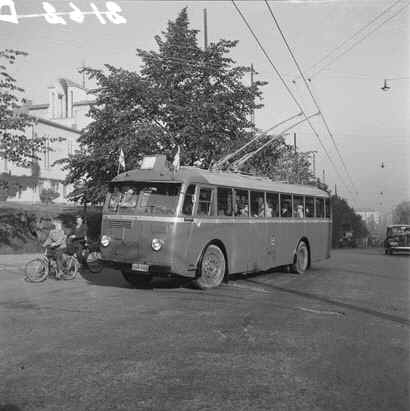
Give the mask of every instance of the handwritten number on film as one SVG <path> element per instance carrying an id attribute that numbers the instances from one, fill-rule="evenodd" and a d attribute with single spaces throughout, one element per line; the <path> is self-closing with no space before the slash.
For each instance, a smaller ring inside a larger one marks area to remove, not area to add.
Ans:
<path id="1" fill-rule="evenodd" d="M 43 13 L 29 16 L 19 16 L 18 14 L 13 0 L 0 0 L 0 21 L 2 21 L 17 24 L 19 23 L 19 18 L 28 17 L 44 17 L 49 24 L 67 24 L 66 19 L 62 16 L 66 16 L 73 21 L 80 24 L 84 22 L 86 15 L 95 15 L 101 24 L 106 24 L 107 20 L 114 24 L 125 24 L 127 21 L 125 17 L 121 15 L 122 10 L 120 6 L 113 1 L 106 1 L 105 3 L 106 11 L 101 11 L 92 1 L 90 4 L 91 11 L 83 11 L 72 2 L 68 3 L 71 11 L 67 12 L 58 12 L 57 10 L 51 2 L 42 2 Z M 6 10 L 6 14 L 4 14 L 3 8 Z"/>

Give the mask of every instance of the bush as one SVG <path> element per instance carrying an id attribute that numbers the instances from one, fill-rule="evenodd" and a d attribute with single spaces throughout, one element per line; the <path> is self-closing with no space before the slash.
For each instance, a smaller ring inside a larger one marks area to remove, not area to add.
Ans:
<path id="1" fill-rule="evenodd" d="M 69 234 L 75 226 L 76 216 L 80 215 L 84 217 L 88 227 L 88 237 L 92 240 L 97 240 L 100 234 L 102 214 L 100 209 L 92 209 L 85 211 L 81 208 L 72 207 L 62 211 L 61 208 L 54 211 L 41 209 L 27 210 L 8 208 L 0 208 L 0 253 L 33 252 L 39 251 L 49 232 L 53 228 L 52 219 L 55 217 L 62 219 L 64 231 Z"/>
<path id="2" fill-rule="evenodd" d="M 47 204 L 52 203 L 55 199 L 59 197 L 60 194 L 51 189 L 43 189 L 40 194 L 40 199 L 42 203 L 46 203 Z"/>

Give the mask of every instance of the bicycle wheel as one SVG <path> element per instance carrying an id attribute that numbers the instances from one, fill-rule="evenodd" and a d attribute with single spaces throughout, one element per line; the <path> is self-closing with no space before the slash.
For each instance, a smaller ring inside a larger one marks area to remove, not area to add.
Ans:
<path id="1" fill-rule="evenodd" d="M 49 268 L 48 259 L 40 257 L 30 261 L 26 264 L 25 268 L 26 280 L 33 282 L 40 282 L 44 281 L 47 277 L 49 273 Z"/>
<path id="2" fill-rule="evenodd" d="M 86 259 L 88 269 L 93 273 L 99 273 L 101 272 L 103 268 L 103 264 L 101 260 L 101 253 L 97 251 L 93 251 L 88 254 L 88 255 Z"/>
<path id="3" fill-rule="evenodd" d="M 69 256 L 65 257 L 64 261 L 63 272 L 63 279 L 66 280 L 74 280 L 76 277 L 79 271 L 79 263 L 77 259 L 73 256 Z"/>

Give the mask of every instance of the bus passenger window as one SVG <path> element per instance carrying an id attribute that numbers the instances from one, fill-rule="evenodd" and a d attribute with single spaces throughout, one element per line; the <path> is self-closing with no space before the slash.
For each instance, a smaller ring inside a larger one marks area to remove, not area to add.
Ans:
<path id="1" fill-rule="evenodd" d="M 213 201 L 213 190 L 209 188 L 201 188 L 199 194 L 198 207 L 197 214 L 200 216 L 208 216 L 213 214 L 213 209 L 212 205 Z"/>
<path id="2" fill-rule="evenodd" d="M 315 198 L 316 208 L 316 217 L 319 218 L 324 218 L 324 199 L 322 198 Z"/>
<path id="3" fill-rule="evenodd" d="M 330 206 L 329 199 L 325 199 L 325 216 L 326 218 L 330 218 Z"/>
<path id="4" fill-rule="evenodd" d="M 249 215 L 249 202 L 248 191 L 244 190 L 234 190 L 235 194 L 235 205 L 234 209 L 235 213 L 235 216 L 239 216 L 248 217 Z"/>
<path id="5" fill-rule="evenodd" d="M 218 215 L 219 216 L 232 216 L 232 191 L 231 189 L 223 188 L 219 188 L 218 187 L 217 192 Z"/>
<path id="6" fill-rule="evenodd" d="M 278 193 L 266 193 L 266 201 L 267 205 L 266 214 L 267 217 L 278 217 L 279 215 L 279 197 Z"/>
<path id="7" fill-rule="evenodd" d="M 307 218 L 311 218 L 314 217 L 314 198 L 312 197 L 305 197 L 305 215 Z"/>
<path id="8" fill-rule="evenodd" d="M 251 191 L 251 216 L 254 217 L 264 217 L 265 215 L 265 208 L 264 193 L 262 192 L 255 192 Z"/>
<path id="9" fill-rule="evenodd" d="M 281 194 L 280 197 L 280 201 L 281 217 L 291 217 L 292 215 L 292 199 L 291 195 L 283 194 Z"/>
<path id="10" fill-rule="evenodd" d="M 304 218 L 304 197 L 302 196 L 293 195 L 293 216 L 297 218 Z"/>
<path id="11" fill-rule="evenodd" d="M 189 185 L 186 191 L 186 192 L 182 209 L 182 214 L 186 215 L 191 216 L 193 212 L 193 208 L 195 197 L 195 185 L 191 184 L 192 185 Z"/>

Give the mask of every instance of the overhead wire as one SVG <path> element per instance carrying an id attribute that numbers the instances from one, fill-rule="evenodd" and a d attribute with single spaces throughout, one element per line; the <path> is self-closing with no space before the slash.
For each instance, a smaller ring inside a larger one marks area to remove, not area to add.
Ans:
<path id="1" fill-rule="evenodd" d="M 385 14 L 389 12 L 395 5 L 401 2 L 401 0 L 396 0 L 388 7 L 376 16 L 369 22 L 340 43 L 335 47 L 327 53 L 318 61 L 308 68 L 308 72 L 314 71 L 314 69 L 318 66 L 324 61 L 333 55 L 338 50 L 343 47 L 365 30 L 369 27 Z"/>
<path id="2" fill-rule="evenodd" d="M 333 59 L 328 62 L 319 69 L 311 73 L 309 77 L 312 78 L 314 77 L 331 65 L 337 60 L 342 57 L 350 51 L 356 46 L 363 42 L 367 38 L 372 34 L 399 14 L 410 5 L 410 2 L 407 2 L 404 6 L 399 9 L 393 14 L 376 26 L 362 37 L 352 44 L 345 50 L 341 53 L 336 55 Z"/>
<path id="3" fill-rule="evenodd" d="M 348 169 L 342 155 L 336 142 L 333 134 L 317 100 L 313 93 L 300 65 L 295 56 L 293 51 L 290 46 L 284 34 L 274 13 L 267 0 L 265 0 L 265 3 L 286 46 L 296 66 L 299 73 L 302 78 L 309 93 L 316 107 L 328 133 L 331 139 L 339 158 L 348 177 L 352 186 L 356 193 L 359 193 L 355 185 Z"/>
<path id="4" fill-rule="evenodd" d="M 341 182 L 344 184 L 348 191 L 352 193 L 350 188 L 346 184 L 337 167 L 324 144 L 315 128 L 305 112 L 303 108 L 297 99 L 288 85 L 279 71 L 266 51 L 261 42 L 257 36 L 244 15 L 236 3 L 235 0 L 231 0 L 236 10 L 242 19 L 257 43 L 259 47 L 279 78 L 282 83 L 294 102 L 302 113 L 313 132 L 319 142 L 329 161 L 332 165 Z"/>

